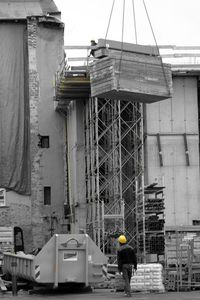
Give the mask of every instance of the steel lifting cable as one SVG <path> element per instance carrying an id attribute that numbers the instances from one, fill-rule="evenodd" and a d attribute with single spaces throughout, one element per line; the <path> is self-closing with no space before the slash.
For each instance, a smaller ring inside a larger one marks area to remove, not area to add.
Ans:
<path id="1" fill-rule="evenodd" d="M 105 38 L 105 42 L 107 39 L 108 32 L 110 25 L 111 19 L 114 7 L 115 1 L 116 0 L 113 0 L 111 11 L 108 24 L 106 33 Z"/>
<path id="2" fill-rule="evenodd" d="M 137 45 L 137 34 L 136 19 L 135 8 L 134 1 L 136 0 L 132 0 L 133 14 L 134 23 L 135 35 L 135 39 Z"/>
<path id="3" fill-rule="evenodd" d="M 167 79 L 165 71 L 164 66 L 160 53 L 159 49 L 155 35 L 151 22 L 148 12 L 145 2 L 145 0 L 143 0 L 143 3 L 147 17 L 149 23 L 153 36 L 156 46 L 157 50 L 158 50 L 159 56 L 161 60 L 161 64 L 164 77 L 166 85 L 168 89 L 169 95 L 170 93 L 170 89 Z"/>
<path id="4" fill-rule="evenodd" d="M 119 67 L 118 71 L 119 73 L 117 84 L 117 89 L 119 89 L 120 75 L 121 66 L 122 62 L 123 51 L 124 35 L 124 29 L 125 11 L 125 0 L 123 0 L 123 10 L 122 25 L 121 42 L 121 50 L 119 62 Z M 106 43 L 107 37 L 111 21 L 112 16 L 115 3 L 115 0 L 113 0 L 111 11 L 107 28 L 105 38 L 105 45 Z M 135 29 L 135 34 L 136 44 L 137 42 L 137 37 L 136 22 L 135 13 L 134 0 L 132 0 L 133 10 L 134 23 Z"/>
<path id="5" fill-rule="evenodd" d="M 123 50 L 124 34 L 124 27 L 125 11 L 125 0 L 123 0 L 123 9 L 122 24 L 121 40 L 121 50 L 120 54 L 119 67 L 118 71 L 119 73 L 117 84 L 117 90 L 121 89 L 120 88 L 120 83 L 121 67 L 122 62 Z"/>

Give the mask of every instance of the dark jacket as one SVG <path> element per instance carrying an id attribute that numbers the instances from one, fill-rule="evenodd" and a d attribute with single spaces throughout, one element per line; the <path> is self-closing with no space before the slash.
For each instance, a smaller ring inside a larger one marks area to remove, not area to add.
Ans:
<path id="1" fill-rule="evenodd" d="M 137 269 L 137 260 L 136 255 L 133 249 L 130 245 L 126 244 L 121 246 L 117 252 L 117 256 L 118 268 L 119 272 L 122 272 L 122 265 L 125 264 L 130 264 L 134 265 L 134 268 Z"/>

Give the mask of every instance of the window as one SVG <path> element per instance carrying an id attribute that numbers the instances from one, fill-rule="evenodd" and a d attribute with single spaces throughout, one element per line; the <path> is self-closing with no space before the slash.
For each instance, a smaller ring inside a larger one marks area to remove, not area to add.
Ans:
<path id="1" fill-rule="evenodd" d="M 45 186 L 44 189 L 44 205 L 51 205 L 51 187 L 49 186 Z"/>
<path id="2" fill-rule="evenodd" d="M 0 188 L 0 206 L 5 206 L 6 204 L 6 190 L 2 188 Z"/>
<path id="3" fill-rule="evenodd" d="M 39 139 L 38 147 L 43 148 L 49 148 L 49 136 L 44 136 L 38 135 Z"/>

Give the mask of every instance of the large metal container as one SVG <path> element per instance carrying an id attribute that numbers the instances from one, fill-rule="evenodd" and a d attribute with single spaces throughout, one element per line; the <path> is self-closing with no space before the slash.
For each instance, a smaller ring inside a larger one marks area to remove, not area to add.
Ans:
<path id="1" fill-rule="evenodd" d="M 19 278 L 43 284 L 52 284 L 56 288 L 59 284 L 76 283 L 83 283 L 87 286 L 94 283 L 103 281 L 103 266 L 107 264 L 107 258 L 90 238 L 87 234 L 55 234 L 41 250 L 36 256 L 21 254 L 4 253 L 4 262 L 3 271 L 8 274 L 14 274 Z"/>
<path id="2" fill-rule="evenodd" d="M 148 103 L 159 101 L 172 97 L 172 77 L 170 65 L 163 64 L 161 57 L 156 53 L 153 52 L 152 48 L 145 46 L 139 45 L 126 44 L 126 49 L 123 44 L 120 51 L 120 43 L 115 42 L 113 47 L 113 41 L 109 44 L 109 48 L 106 48 L 100 45 L 95 54 L 99 59 L 94 61 L 89 67 L 90 72 L 91 92 L 92 97 L 96 96 L 102 98 L 114 99 Z"/>

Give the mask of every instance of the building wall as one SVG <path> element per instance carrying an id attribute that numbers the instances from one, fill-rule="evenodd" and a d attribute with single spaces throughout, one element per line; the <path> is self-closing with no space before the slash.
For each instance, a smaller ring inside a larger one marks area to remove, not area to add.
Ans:
<path id="1" fill-rule="evenodd" d="M 0 66 L 1 70 L 0 89 L 1 124 L 0 141 L 0 166 L 1 172 L 0 187 L 6 189 L 6 197 L 5 206 L 0 206 L 0 226 L 20 226 L 23 230 L 27 240 L 27 245 L 31 244 L 31 206 L 30 193 L 30 159 L 29 152 L 30 152 L 28 140 L 29 140 L 29 110 L 29 104 L 27 94 L 27 76 L 25 62 L 27 67 L 27 50 L 24 46 L 24 35 L 26 28 L 26 21 L 17 23 L 12 21 L 8 22 L 0 22 L 1 42 L 0 49 L 1 53 Z M 14 192 L 15 189 L 18 193 Z"/>
<path id="2" fill-rule="evenodd" d="M 32 192 L 31 196 L 32 214 L 32 225 L 33 247 L 42 247 L 52 234 L 63 232 L 62 222 L 63 223 L 65 195 L 65 152 L 65 124 L 64 119 L 54 110 L 54 76 L 64 58 L 63 45 L 63 28 L 53 24 L 39 23 L 36 18 L 30 18 L 28 24 L 28 42 L 29 64 L 29 87 L 30 109 L 31 141 L 32 175 Z M 44 186 L 51 187 L 51 205 L 44 205 Z M 49 136 L 50 148 L 41 148 L 38 146 L 39 140 L 39 136 Z"/>
<path id="3" fill-rule="evenodd" d="M 28 19 L 26 33 L 24 37 L 24 44 L 27 48 L 28 57 L 25 57 L 25 63 L 28 70 L 29 94 L 30 128 L 31 173 L 31 196 L 25 196 L 15 192 L 7 190 L 6 195 L 6 206 L 0 207 L 0 226 L 18 226 L 22 228 L 24 235 L 25 249 L 26 253 L 35 248 L 43 246 L 53 233 L 60 233 L 66 231 L 64 221 L 64 204 L 66 201 L 65 185 L 66 177 L 66 158 L 66 143 L 65 120 L 55 110 L 54 96 L 55 74 L 60 67 L 60 63 L 63 62 L 64 56 L 63 44 L 64 44 L 63 38 L 64 30 L 62 25 L 57 22 L 40 22 L 41 18 L 32 17 Z M 44 205 L 44 186 L 51 187 L 51 205 Z M 39 146 L 40 136 L 49 136 L 50 148 L 42 148 Z"/>
<path id="4" fill-rule="evenodd" d="M 71 229 L 71 233 L 80 233 L 80 231 L 85 232 L 86 228 L 86 217 L 87 213 L 86 209 L 85 184 L 86 186 L 85 171 L 85 127 L 84 120 L 85 110 L 84 101 L 83 100 L 79 101 L 71 101 L 68 109 L 67 126 L 68 160 L 68 171 L 69 177 L 68 181 L 69 185 L 68 187 L 69 191 L 69 202 L 71 209 L 72 214 L 71 223 L 72 228 Z"/>
<path id="5" fill-rule="evenodd" d="M 146 106 L 145 130 L 147 135 L 145 145 L 145 164 L 146 168 L 145 172 L 146 176 L 145 183 L 148 184 L 155 182 L 165 185 L 165 203 L 166 225 L 192 225 L 192 220 L 200 219 L 200 209 L 199 168 L 199 140 L 198 117 L 197 80 L 195 77 L 173 77 L 173 98 L 162 101 L 158 103 L 151 104 Z M 157 134 L 160 134 L 161 153 L 163 161 L 163 167 L 160 163 Z M 184 139 L 184 134 L 186 134 L 188 149 L 189 165 L 187 165 L 187 160 L 186 149 Z"/>

